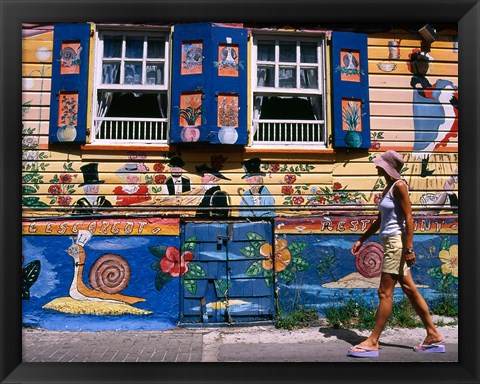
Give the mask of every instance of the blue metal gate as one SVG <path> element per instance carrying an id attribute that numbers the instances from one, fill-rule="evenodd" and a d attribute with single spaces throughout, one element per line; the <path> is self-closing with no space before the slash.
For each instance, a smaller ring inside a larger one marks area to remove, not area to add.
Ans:
<path id="1" fill-rule="evenodd" d="M 265 261 L 267 259 L 271 260 L 270 250 L 273 242 L 272 233 L 272 223 L 267 221 L 259 222 L 232 222 L 186 223 L 182 224 L 182 250 L 191 252 L 185 262 L 188 270 L 181 278 L 181 307 L 180 322 L 185 323 L 232 323 L 271 320 L 275 317 L 274 284 L 273 271 Z"/>

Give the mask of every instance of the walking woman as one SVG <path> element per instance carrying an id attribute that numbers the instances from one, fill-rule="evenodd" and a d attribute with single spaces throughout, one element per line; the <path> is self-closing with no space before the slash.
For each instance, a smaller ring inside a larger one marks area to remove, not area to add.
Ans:
<path id="1" fill-rule="evenodd" d="M 430 317 L 428 305 L 421 294 L 417 289 L 411 275 L 410 268 L 415 262 L 415 254 L 413 246 L 413 219 L 408 187 L 405 181 L 401 177 L 400 172 L 404 163 L 402 156 L 396 152 L 389 150 L 379 157 L 374 159 L 378 175 L 385 178 L 386 184 L 379 205 L 379 213 L 376 219 L 359 239 L 353 244 L 351 251 L 354 256 L 358 253 L 363 242 L 378 231 L 384 250 L 384 255 L 380 285 L 378 290 L 379 302 L 374 329 L 366 340 L 359 344 L 348 349 L 347 355 L 357 357 L 377 357 L 379 353 L 379 339 L 392 311 L 394 287 L 398 282 L 411 304 L 425 326 L 427 335 L 422 344 L 414 347 L 414 351 L 423 353 L 436 352 L 445 352 L 445 346 L 440 344 L 443 339 L 442 335 L 438 332 Z"/>

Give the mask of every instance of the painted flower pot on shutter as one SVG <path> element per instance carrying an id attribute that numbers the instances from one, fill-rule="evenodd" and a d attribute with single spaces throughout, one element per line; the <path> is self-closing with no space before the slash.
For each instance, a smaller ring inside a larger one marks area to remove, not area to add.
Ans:
<path id="1" fill-rule="evenodd" d="M 185 142 L 195 142 L 199 140 L 200 136 L 200 131 L 198 127 L 199 126 L 186 126 L 182 128 L 181 137 L 181 139 Z"/>
<path id="2" fill-rule="evenodd" d="M 238 133 L 235 127 L 230 127 L 224 126 L 226 127 L 221 127 L 218 133 L 218 135 L 220 143 L 225 144 L 233 144 L 237 141 L 238 137 Z"/>
<path id="3" fill-rule="evenodd" d="M 345 135 L 344 139 L 347 146 L 355 148 L 359 148 L 361 146 L 362 142 L 362 136 L 360 132 L 354 131 L 348 131 Z"/>
<path id="4" fill-rule="evenodd" d="M 57 138 L 59 142 L 73 142 L 75 139 L 77 135 L 77 131 L 75 127 L 71 126 L 63 128 L 59 128 L 57 131 Z"/>

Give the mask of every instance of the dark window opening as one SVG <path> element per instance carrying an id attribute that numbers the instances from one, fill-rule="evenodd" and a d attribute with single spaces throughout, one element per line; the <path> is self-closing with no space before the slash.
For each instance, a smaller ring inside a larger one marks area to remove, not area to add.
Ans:
<path id="1" fill-rule="evenodd" d="M 280 97 L 274 96 L 272 97 L 264 97 L 261 109 L 261 119 L 268 120 L 272 119 L 276 120 L 280 119 L 289 120 L 315 120 L 315 117 L 312 105 L 309 98 L 291 97 Z"/>

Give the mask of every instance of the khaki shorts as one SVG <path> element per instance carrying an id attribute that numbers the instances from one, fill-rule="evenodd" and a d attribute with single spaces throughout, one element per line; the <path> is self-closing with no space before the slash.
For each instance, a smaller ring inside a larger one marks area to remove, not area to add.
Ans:
<path id="1" fill-rule="evenodd" d="M 406 265 L 405 257 L 402 253 L 403 249 L 402 235 L 399 234 L 388 237 L 380 237 L 381 242 L 384 250 L 384 256 L 382 268 L 382 272 L 387 273 L 401 275 L 406 275 L 408 270 L 411 268 Z"/>

